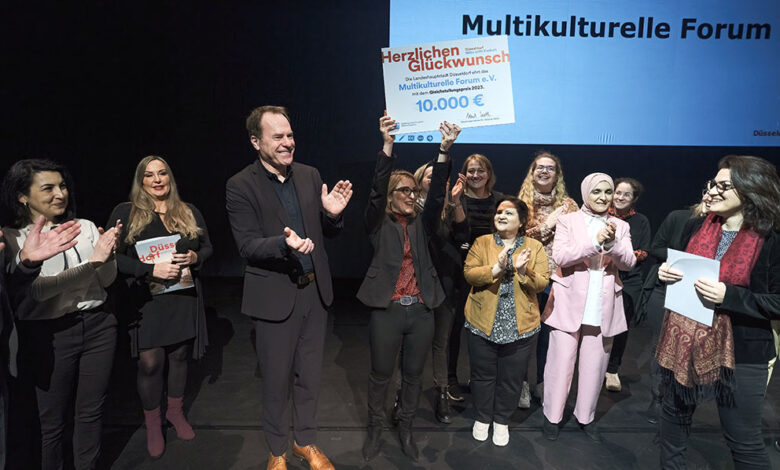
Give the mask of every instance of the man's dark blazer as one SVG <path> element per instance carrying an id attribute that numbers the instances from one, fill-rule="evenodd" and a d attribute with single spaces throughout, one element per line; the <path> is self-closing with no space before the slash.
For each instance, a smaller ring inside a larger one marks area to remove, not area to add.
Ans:
<path id="1" fill-rule="evenodd" d="M 233 235 L 240 254 L 247 262 L 244 278 L 242 313 L 255 318 L 274 321 L 283 321 L 292 312 L 298 286 L 292 279 L 300 273 L 300 263 L 295 254 L 285 243 L 284 228 L 289 227 L 291 222 L 274 189 L 266 171 L 258 159 L 240 171 L 228 180 L 226 188 L 226 206 Z M 295 186 L 306 235 L 316 246 L 311 254 L 319 294 L 324 305 L 329 306 L 333 301 L 332 282 L 324 240 L 325 236 L 336 236 L 344 224 L 341 216 L 334 219 L 328 216 L 321 204 L 322 181 L 318 171 L 313 167 L 297 163 L 291 163 L 291 180 Z"/>
<path id="2" fill-rule="evenodd" d="M 387 308 L 390 304 L 400 272 L 404 254 L 404 237 L 402 224 L 386 212 L 388 185 L 396 158 L 386 156 L 381 151 L 378 156 L 370 198 L 365 215 L 366 228 L 374 250 L 374 256 L 356 297 L 366 306 L 376 308 Z M 429 252 L 429 242 L 439 224 L 445 196 L 445 187 L 450 163 L 434 163 L 429 193 L 422 213 L 417 217 L 408 217 L 407 229 L 413 260 L 415 275 L 423 302 L 431 309 L 438 307 L 444 300 L 444 293 Z"/>

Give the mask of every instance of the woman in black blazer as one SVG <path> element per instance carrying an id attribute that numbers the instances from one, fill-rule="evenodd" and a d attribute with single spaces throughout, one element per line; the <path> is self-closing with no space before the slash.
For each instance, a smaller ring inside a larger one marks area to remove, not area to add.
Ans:
<path id="1" fill-rule="evenodd" d="M 403 452 L 415 461 L 420 453 L 411 434 L 411 427 L 421 393 L 420 377 L 434 333 L 434 321 L 432 310 L 444 302 L 444 294 L 429 252 L 429 242 L 439 223 L 445 197 L 445 188 L 449 167 L 448 151 L 460 131 L 460 127 L 445 121 L 440 126 L 442 137 L 439 156 L 434 166 L 431 184 L 422 213 L 416 217 L 415 199 L 419 192 L 413 175 L 407 171 L 392 171 L 396 158 L 391 154 L 394 138 L 390 133 L 398 124 L 386 115 L 379 119 L 379 127 L 384 141 L 383 150 L 379 152 L 369 202 L 365 215 L 366 228 L 374 250 L 374 256 L 356 298 L 372 309 L 369 328 L 371 360 L 371 372 L 369 376 L 368 401 L 369 420 L 367 437 L 363 447 L 364 459 L 369 460 L 377 454 L 380 446 L 379 437 L 385 421 L 384 401 L 398 351 L 403 346 L 401 405 L 399 413 L 399 435 Z"/>
<path id="2" fill-rule="evenodd" d="M 684 227 L 682 240 L 686 252 L 720 260 L 719 279 L 696 279 L 694 286 L 699 296 L 715 305 L 712 327 L 667 310 L 655 357 L 663 369 L 665 384 L 660 432 L 661 444 L 661 463 L 663 468 L 685 468 L 684 457 L 693 414 L 697 405 L 709 400 L 716 400 L 723 432 L 737 468 L 771 468 L 761 432 L 761 410 L 767 386 L 768 363 L 776 354 L 770 321 L 780 319 L 780 237 L 776 231 L 780 226 L 780 181 L 775 166 L 761 158 L 746 156 L 727 156 L 720 160 L 718 174 L 708 184 L 710 214 L 706 218 L 690 219 Z M 668 284 L 681 280 L 685 274 L 664 262 L 658 270 L 659 280 Z"/>

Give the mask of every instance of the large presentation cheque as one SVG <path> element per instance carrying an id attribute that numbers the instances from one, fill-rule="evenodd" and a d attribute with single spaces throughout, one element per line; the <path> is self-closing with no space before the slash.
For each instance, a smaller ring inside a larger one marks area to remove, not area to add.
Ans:
<path id="1" fill-rule="evenodd" d="M 440 42 L 382 49 L 381 54 L 383 66 L 386 106 L 389 115 L 400 124 L 395 133 L 404 134 L 437 130 L 441 121 L 455 122 L 463 128 L 514 123 L 514 108 L 507 36 L 492 36 L 460 40 Z"/>

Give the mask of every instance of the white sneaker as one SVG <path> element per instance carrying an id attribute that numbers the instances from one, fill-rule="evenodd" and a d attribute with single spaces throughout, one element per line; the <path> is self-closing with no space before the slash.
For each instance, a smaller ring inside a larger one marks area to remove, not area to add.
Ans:
<path id="1" fill-rule="evenodd" d="M 530 388 L 528 382 L 524 381 L 521 388 L 521 393 L 518 405 L 518 408 L 523 409 L 529 409 L 531 403 Z"/>
<path id="2" fill-rule="evenodd" d="M 488 438 L 490 424 L 481 422 L 475 420 L 473 428 L 472 434 L 475 440 L 483 442 Z"/>
<path id="3" fill-rule="evenodd" d="M 619 377 L 617 373 L 605 373 L 606 385 L 606 390 L 613 392 L 620 392 L 622 389 L 622 385 Z"/>
<path id="4" fill-rule="evenodd" d="M 493 435 L 492 440 L 495 446 L 506 446 L 509 441 L 509 434 L 508 425 L 500 424 L 493 422 Z"/>

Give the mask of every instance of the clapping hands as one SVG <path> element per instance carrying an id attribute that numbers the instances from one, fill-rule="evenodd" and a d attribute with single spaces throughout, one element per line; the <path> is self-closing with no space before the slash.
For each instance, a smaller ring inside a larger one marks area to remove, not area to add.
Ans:
<path id="1" fill-rule="evenodd" d="M 615 240 L 616 230 L 616 223 L 613 221 L 608 221 L 605 226 L 598 232 L 597 237 L 597 242 L 601 245 L 611 242 Z"/>

